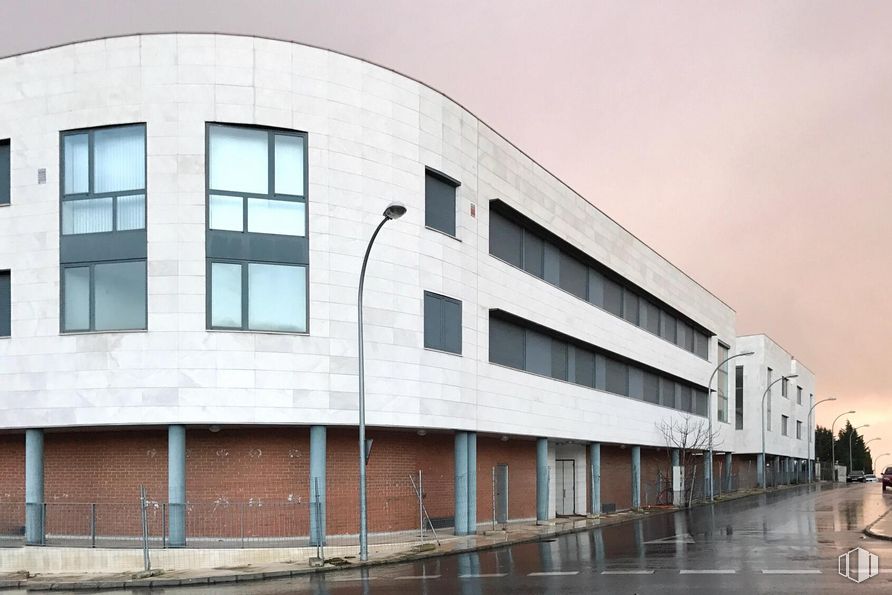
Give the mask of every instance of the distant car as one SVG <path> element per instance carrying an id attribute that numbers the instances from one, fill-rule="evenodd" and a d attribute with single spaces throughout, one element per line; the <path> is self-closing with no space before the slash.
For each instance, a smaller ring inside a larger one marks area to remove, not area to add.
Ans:
<path id="1" fill-rule="evenodd" d="M 852 471 L 846 478 L 847 483 L 857 482 L 864 483 L 865 481 L 865 475 L 864 471 Z"/>
<path id="2" fill-rule="evenodd" d="M 878 482 L 878 477 L 874 474 L 866 474 L 864 477 L 864 482 L 867 483 L 873 483 Z"/>
<path id="3" fill-rule="evenodd" d="M 888 466 L 883 472 L 882 481 L 882 487 L 884 493 L 887 487 L 892 488 L 892 466 Z"/>

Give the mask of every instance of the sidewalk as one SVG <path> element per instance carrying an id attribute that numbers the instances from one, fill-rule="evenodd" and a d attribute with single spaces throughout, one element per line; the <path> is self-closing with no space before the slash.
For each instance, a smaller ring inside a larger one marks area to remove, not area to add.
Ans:
<path id="1" fill-rule="evenodd" d="M 133 588 L 155 588 L 240 582 L 295 576 L 431 558 L 451 554 L 486 550 L 548 538 L 598 527 L 605 527 L 625 523 L 645 517 L 671 513 L 679 510 L 672 507 L 645 509 L 639 512 L 627 511 L 594 517 L 575 517 L 555 519 L 542 524 L 532 523 L 512 524 L 505 530 L 487 530 L 475 535 L 445 539 L 439 547 L 431 542 L 397 553 L 370 553 L 369 561 L 362 563 L 354 556 L 326 559 L 325 566 L 317 568 L 309 567 L 304 563 L 286 563 L 237 567 L 172 571 L 154 570 L 149 573 L 101 574 L 45 574 L 29 576 L 27 572 L 0 574 L 0 589 L 26 589 L 30 591 L 85 590 Z M 742 491 L 716 498 L 717 502 L 739 499 L 762 494 L 765 490 L 756 489 Z M 766 491 L 771 492 L 799 486 L 781 486 Z M 888 522 L 892 530 L 892 516 Z M 696 502 L 693 507 L 705 505 Z"/>
<path id="2" fill-rule="evenodd" d="M 867 527 L 862 531 L 868 536 L 880 539 L 888 540 L 892 541 L 892 508 L 889 508 L 885 513 Z"/>

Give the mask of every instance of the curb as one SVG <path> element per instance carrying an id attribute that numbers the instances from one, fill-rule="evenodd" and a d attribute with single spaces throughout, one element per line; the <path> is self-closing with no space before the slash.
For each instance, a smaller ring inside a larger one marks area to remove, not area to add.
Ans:
<path id="1" fill-rule="evenodd" d="M 889 535 L 881 533 L 875 533 L 872 529 L 876 524 L 884 520 L 886 516 L 892 514 L 892 507 L 891 507 L 879 517 L 875 520 L 863 530 L 864 534 L 870 537 L 882 540 L 892 541 L 892 535 Z"/>
<path id="2" fill-rule="evenodd" d="M 576 523 L 568 523 L 568 527 L 517 538 L 503 541 L 471 546 L 460 547 L 446 551 L 436 550 L 420 553 L 404 553 L 381 559 L 357 563 L 346 566 L 333 566 L 317 568 L 297 568 L 289 570 L 262 571 L 212 576 L 203 576 L 180 578 L 145 578 L 126 580 L 94 580 L 34 583 L 27 580 L 0 580 L 0 590 L 11 589 L 24 589 L 28 591 L 70 591 L 142 588 L 157 588 L 249 582 L 267 579 L 292 577 L 359 569 L 494 549 L 521 544 L 532 543 L 551 538 L 608 526 L 616 526 L 647 517 L 664 515 L 709 505 L 709 501 L 702 501 L 685 508 L 643 509 L 637 512 L 632 511 L 630 516 L 611 522 L 608 516 L 578 527 Z M 718 499 L 716 503 L 738 500 L 799 487 L 808 484 L 798 484 L 767 489 L 758 489 Z M 892 537 L 879 537 L 884 540 Z"/>

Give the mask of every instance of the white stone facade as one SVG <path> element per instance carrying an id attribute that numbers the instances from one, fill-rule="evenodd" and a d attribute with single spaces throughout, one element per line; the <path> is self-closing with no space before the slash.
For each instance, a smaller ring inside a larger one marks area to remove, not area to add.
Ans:
<path id="1" fill-rule="evenodd" d="M 782 394 L 782 380 L 774 385 L 765 400 L 765 451 L 768 457 L 778 456 L 808 459 L 809 436 L 813 436 L 815 421 L 813 415 L 809 421 L 809 412 L 815 401 L 815 374 L 769 337 L 763 334 L 737 337 L 737 348 L 740 352 L 753 351 L 755 355 L 738 359 L 731 363 L 743 366 L 744 378 L 744 421 L 742 430 L 736 430 L 735 451 L 741 453 L 762 453 L 762 401 L 768 382 L 768 369 L 772 369 L 772 379 L 777 380 L 783 376 L 798 375 L 788 381 L 787 397 Z M 785 415 L 789 421 L 787 435 L 783 435 L 782 420 Z M 802 388 L 802 403 L 798 403 L 797 388 Z M 797 438 L 797 422 L 801 422 L 801 433 Z M 731 405 L 734 412 L 732 393 Z M 769 420 L 769 399 L 770 403 L 770 425 Z M 731 376 L 735 372 L 732 365 Z"/>
<path id="2" fill-rule="evenodd" d="M 395 200 L 408 206 L 408 215 L 384 228 L 372 253 L 366 284 L 365 315 L 368 424 L 378 426 L 455 429 L 566 440 L 665 446 L 656 425 L 662 418 L 683 414 L 663 407 L 488 363 L 488 310 L 498 308 L 705 387 L 714 366 L 718 340 L 735 349 L 735 312 L 455 102 L 420 83 L 373 64 L 333 52 L 286 42 L 230 35 L 158 33 L 78 43 L 0 60 L 0 138 L 11 138 L 12 205 L 0 209 L 0 269 L 12 271 L 12 338 L 0 339 L 0 429 L 191 424 L 357 424 L 356 289 L 363 250 L 386 205 Z M 205 130 L 207 121 L 306 130 L 309 141 L 309 331 L 306 335 L 206 330 L 205 189 Z M 59 189 L 59 131 L 140 122 L 147 126 L 148 331 L 60 334 Z M 489 255 L 489 201 L 498 198 L 714 333 L 706 361 Z M 463 347 L 461 356 L 423 349 L 423 291 L 428 290 L 462 300 Z M 424 174 L 426 165 L 458 180 L 456 239 L 424 227 Z M 728 433 L 722 448 L 737 451 L 740 438 L 749 450 L 757 417 L 748 405 L 745 431 Z M 805 458 L 805 440 L 780 442 L 779 429 L 771 433 L 771 451 Z M 806 414 L 792 403 L 781 403 L 777 389 L 775 414 L 787 404 L 795 421 Z M 734 374 L 731 366 L 729 398 L 733 425 Z M 808 395 L 814 390 L 804 374 L 799 380 Z M 46 169 L 46 183 L 37 183 L 39 169 Z"/>

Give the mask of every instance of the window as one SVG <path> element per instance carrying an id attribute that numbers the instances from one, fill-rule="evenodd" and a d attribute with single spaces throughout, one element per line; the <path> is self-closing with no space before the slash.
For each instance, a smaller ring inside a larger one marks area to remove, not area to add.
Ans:
<path id="1" fill-rule="evenodd" d="M 454 237 L 456 233 L 456 189 L 460 183 L 428 168 L 425 172 L 425 225 L 430 228 L 438 230 Z"/>
<path id="2" fill-rule="evenodd" d="M 802 438 L 802 422 L 798 420 L 796 422 L 796 438 L 801 440 Z"/>
<path id="3" fill-rule="evenodd" d="M 801 386 L 797 386 L 797 403 L 798 405 L 802 405 L 802 388 Z"/>
<path id="4" fill-rule="evenodd" d="M 0 337 L 11 336 L 11 278 L 10 271 L 0 271 Z"/>
<path id="5" fill-rule="evenodd" d="M 579 254 L 578 250 L 534 223 L 525 219 L 523 215 L 498 200 L 490 201 L 489 250 L 490 254 L 619 317 L 708 361 L 710 336 L 702 331 L 696 323 L 680 315 L 676 316 L 668 306 L 657 305 L 654 298 L 584 254 Z M 228 216 L 221 205 L 220 226 L 231 226 L 236 231 L 243 227 L 236 204 L 233 216 Z M 437 178 L 440 174 L 428 170 L 428 178 Z M 437 184 L 451 184 L 450 179 Z"/>
<path id="6" fill-rule="evenodd" d="M 736 366 L 735 373 L 735 429 L 739 430 L 743 429 L 744 399 L 744 366 Z"/>
<path id="7" fill-rule="evenodd" d="M 461 302 L 455 299 L 429 292 L 424 292 L 424 347 L 453 353 L 461 354 L 462 348 L 461 342 L 462 336 L 461 327 L 462 323 Z"/>
<path id="8" fill-rule="evenodd" d="M 781 418 L 781 432 L 783 436 L 788 436 L 788 423 L 789 419 L 787 415 L 782 415 Z"/>
<path id="9" fill-rule="evenodd" d="M 5 140 L 0 140 L 0 205 L 9 204 L 11 199 L 11 164 L 10 143 L 9 138 Z"/>
<path id="10" fill-rule="evenodd" d="M 61 279 L 61 331 L 66 332 L 141 330 L 147 327 L 146 288 L 146 130 L 143 124 L 125 125 L 61 133 L 61 239 L 60 243 Z"/>
<path id="11" fill-rule="evenodd" d="M 207 231 L 208 285 L 207 314 L 209 328 L 225 330 L 244 330 L 303 333 L 308 331 L 307 159 L 307 138 L 305 134 L 288 130 L 209 124 L 207 136 Z"/>
<path id="12" fill-rule="evenodd" d="M 593 346 L 584 346 L 570 338 L 526 327 L 524 323 L 505 319 L 502 315 L 490 316 L 489 327 L 489 362 L 572 383 L 693 413 L 700 416 L 706 416 L 707 399 L 705 390 L 674 380 L 659 372 L 634 363 L 625 362 L 610 354 L 606 354 Z M 681 396 L 677 401 L 676 390 Z"/>
<path id="13" fill-rule="evenodd" d="M 771 431 L 772 427 L 771 423 L 772 419 L 771 411 L 772 405 L 772 382 L 773 370 L 769 367 L 767 370 L 767 379 L 768 393 L 766 397 L 767 404 L 766 405 L 766 417 L 765 424 L 767 431 Z"/>
<path id="14" fill-rule="evenodd" d="M 785 377 L 781 382 L 781 392 L 782 390 L 781 396 L 784 398 L 789 398 L 788 395 L 788 382 L 789 382 Z"/>
<path id="15" fill-rule="evenodd" d="M 726 361 L 718 370 L 716 381 L 717 405 L 717 417 L 718 421 L 728 423 L 728 387 L 729 375 L 728 364 Z M 717 357 L 719 364 L 728 358 L 729 350 L 728 346 L 718 343 L 718 353 Z"/>

